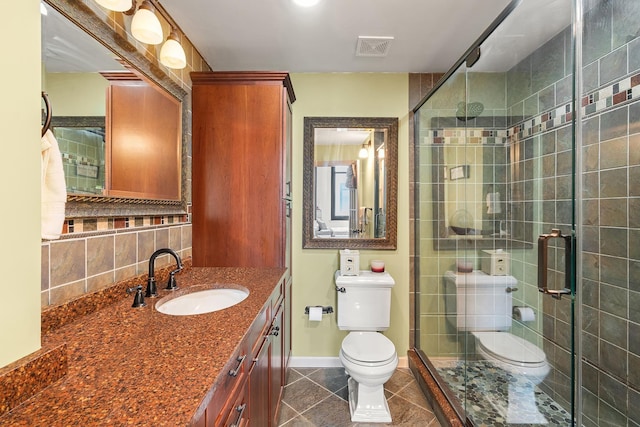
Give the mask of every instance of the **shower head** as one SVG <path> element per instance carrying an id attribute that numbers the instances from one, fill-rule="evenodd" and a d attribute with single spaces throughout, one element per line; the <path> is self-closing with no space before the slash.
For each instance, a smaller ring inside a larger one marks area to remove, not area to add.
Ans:
<path id="1" fill-rule="evenodd" d="M 484 108 L 483 104 L 479 102 L 474 102 L 470 103 L 460 102 L 457 107 L 456 116 L 458 120 L 465 121 L 470 119 L 474 119 L 477 117 L 483 112 Z"/>

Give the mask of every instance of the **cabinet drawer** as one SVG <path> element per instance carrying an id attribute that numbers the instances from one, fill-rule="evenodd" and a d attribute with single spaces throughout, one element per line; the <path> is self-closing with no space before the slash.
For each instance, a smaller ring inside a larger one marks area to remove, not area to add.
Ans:
<path id="1" fill-rule="evenodd" d="M 229 398 L 226 405 L 221 412 L 215 425 L 217 426 L 234 427 L 242 427 L 248 424 L 249 413 L 246 375 L 242 382 Z"/>
<path id="2" fill-rule="evenodd" d="M 211 400 L 207 406 L 207 427 L 219 426 L 221 414 L 225 413 L 225 407 L 229 405 L 229 398 L 244 382 L 246 378 L 248 369 L 251 365 L 251 358 L 249 352 L 249 348 L 243 343 L 230 362 L 225 365 L 224 376 L 219 380 L 214 392 Z"/>

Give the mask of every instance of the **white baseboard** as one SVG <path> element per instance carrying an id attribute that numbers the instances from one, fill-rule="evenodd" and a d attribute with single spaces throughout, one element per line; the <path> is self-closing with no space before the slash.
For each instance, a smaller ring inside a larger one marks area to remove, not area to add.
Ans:
<path id="1" fill-rule="evenodd" d="M 296 368 L 324 368 L 343 367 L 338 357 L 304 357 L 292 356 L 289 363 L 289 367 Z M 408 368 L 408 358 L 404 355 L 403 357 L 399 357 L 398 368 Z"/>

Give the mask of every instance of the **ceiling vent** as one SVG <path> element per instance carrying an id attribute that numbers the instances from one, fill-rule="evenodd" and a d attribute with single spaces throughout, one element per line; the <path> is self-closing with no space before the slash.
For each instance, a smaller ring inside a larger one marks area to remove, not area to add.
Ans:
<path id="1" fill-rule="evenodd" d="M 394 39 L 394 37 L 382 37 L 360 36 L 358 38 L 356 50 L 356 56 L 367 57 L 386 57 L 389 51 L 391 43 Z"/>

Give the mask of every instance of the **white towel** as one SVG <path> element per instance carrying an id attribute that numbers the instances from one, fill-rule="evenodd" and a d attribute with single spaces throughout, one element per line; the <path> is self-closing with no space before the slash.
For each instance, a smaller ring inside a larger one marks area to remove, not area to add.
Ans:
<path id="1" fill-rule="evenodd" d="M 62 159 L 57 140 L 51 131 L 47 130 L 41 141 L 41 235 L 43 239 L 59 239 L 65 219 L 66 187 Z"/>

